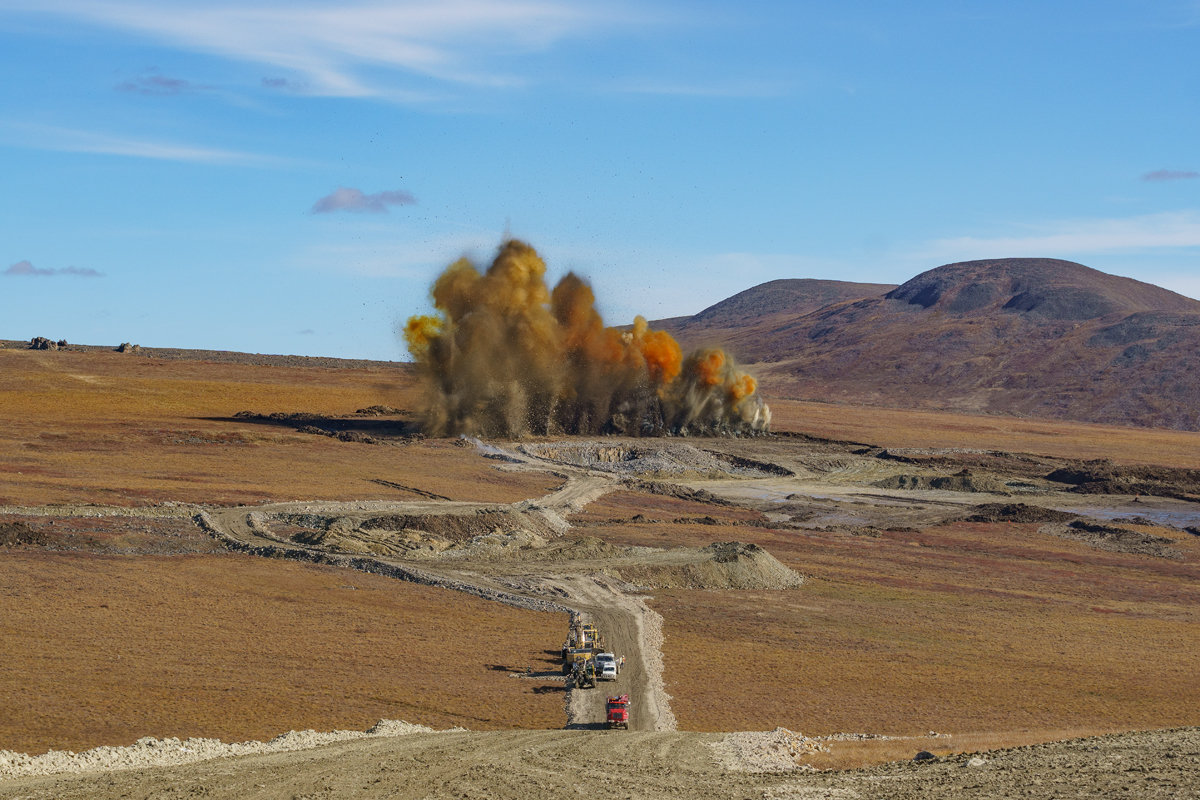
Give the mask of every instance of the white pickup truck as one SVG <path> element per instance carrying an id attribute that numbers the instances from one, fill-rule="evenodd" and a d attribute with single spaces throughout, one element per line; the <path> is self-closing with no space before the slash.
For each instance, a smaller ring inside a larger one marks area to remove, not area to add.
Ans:
<path id="1" fill-rule="evenodd" d="M 597 678 L 603 680 L 616 680 L 624 661 L 623 656 L 619 659 L 612 653 L 600 653 L 595 656 L 596 670 Z"/>

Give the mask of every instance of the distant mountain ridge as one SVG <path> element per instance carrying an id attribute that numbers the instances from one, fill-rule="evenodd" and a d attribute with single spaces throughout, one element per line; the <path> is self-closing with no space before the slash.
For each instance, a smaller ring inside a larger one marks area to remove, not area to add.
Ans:
<path id="1" fill-rule="evenodd" d="M 686 345 L 721 344 L 745 362 L 758 362 L 757 372 L 766 379 L 768 390 L 794 397 L 881 405 L 1023 415 L 1200 430 L 1200 301 L 1133 279 L 1107 274 L 1074 262 L 1042 258 L 1009 258 L 954 263 L 931 269 L 898 286 L 820 281 L 773 281 L 742 292 L 691 317 L 662 321 Z"/>

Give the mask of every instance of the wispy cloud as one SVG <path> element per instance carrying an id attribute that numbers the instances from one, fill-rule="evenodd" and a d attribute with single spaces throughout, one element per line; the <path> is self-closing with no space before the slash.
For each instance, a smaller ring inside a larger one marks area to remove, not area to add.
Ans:
<path id="1" fill-rule="evenodd" d="M 416 0 L 412 2 L 272 3 L 261 0 L 239 3 L 215 3 L 186 0 L 169 4 L 131 0 L 16 0 L 27 12 L 53 15 L 78 22 L 125 31 L 172 46 L 268 66 L 285 75 L 290 84 L 294 74 L 316 94 L 340 96 L 388 95 L 364 76 L 380 69 L 403 71 L 450 82 L 490 86 L 520 83 L 517 77 L 500 73 L 492 62 L 496 58 L 546 50 L 571 37 L 593 36 L 606 27 L 629 20 L 631 14 L 617 5 L 568 0 Z"/>
<path id="2" fill-rule="evenodd" d="M 62 276 L 95 278 L 104 277 L 103 273 L 93 269 L 70 266 L 63 268 L 37 268 L 29 260 L 22 260 L 12 265 L 1 274 L 8 276 L 37 277 L 47 277 Z"/>
<path id="3" fill-rule="evenodd" d="M 50 126 L 11 123 L 0 127 L 16 133 L 7 143 L 32 149 L 101 154 L 159 160 L 247 166 L 264 166 L 283 163 L 279 158 L 237 151 L 118 136 L 98 132 Z"/>
<path id="4" fill-rule="evenodd" d="M 1188 170 L 1177 170 L 1161 169 L 1146 173 L 1142 176 L 1142 180 L 1150 182 L 1195 179 L 1200 178 L 1200 172 Z"/>
<path id="5" fill-rule="evenodd" d="M 1128 218 L 1071 220 L 1029 227 L 1026 235 L 990 237 L 962 237 L 937 240 L 921 253 L 921 257 L 960 259 L 990 258 L 1010 256 L 1040 256 L 1088 254 L 1105 252 L 1200 247 L 1200 212 L 1190 210 L 1137 216 Z"/>
<path id="6" fill-rule="evenodd" d="M 155 70 L 128 80 L 114 86 L 117 91 L 153 96 L 172 96 L 208 90 L 212 87 L 193 83 L 184 79 L 170 77 L 159 73 Z"/>
<path id="7" fill-rule="evenodd" d="M 401 190 L 390 190 L 366 195 L 358 188 L 340 187 L 333 192 L 321 198 L 312 206 L 311 213 L 315 214 L 342 211 L 361 213 L 385 213 L 389 206 L 413 205 L 418 201 L 411 193 Z"/>

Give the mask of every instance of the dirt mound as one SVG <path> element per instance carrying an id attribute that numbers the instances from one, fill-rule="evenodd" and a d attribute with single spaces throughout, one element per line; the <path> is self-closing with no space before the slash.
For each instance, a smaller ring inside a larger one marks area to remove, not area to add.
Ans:
<path id="1" fill-rule="evenodd" d="M 872 483 L 874 487 L 889 489 L 941 490 L 946 491 L 1003 494 L 1010 494 L 1004 482 L 992 477 L 975 475 L 965 469 L 954 475 L 948 476 L 930 476 L 907 474 L 897 475 Z"/>
<path id="2" fill-rule="evenodd" d="M 970 513 L 964 516 L 956 517 L 953 521 L 978 522 L 1050 523 L 1066 522 L 1075 518 L 1075 515 L 1065 512 L 1021 503 L 992 503 L 975 506 Z"/>
<path id="3" fill-rule="evenodd" d="M 368 407 L 357 409 L 354 414 L 360 416 L 406 415 L 410 413 L 407 410 L 386 405 L 381 405 L 377 404 Z"/>
<path id="4" fill-rule="evenodd" d="M 2 522 L 0 526 L 0 546 L 6 547 L 29 546 L 40 546 L 45 545 L 47 541 L 45 535 L 22 522 Z"/>
<path id="5" fill-rule="evenodd" d="M 361 523 L 360 528 L 364 530 L 393 531 L 420 531 L 454 543 L 466 541 L 480 535 L 512 531 L 522 527 L 522 520 L 518 517 L 503 511 L 488 510 L 467 514 L 390 515 L 370 518 Z"/>
<path id="6" fill-rule="evenodd" d="M 1117 465 L 1107 459 L 1080 462 L 1055 470 L 1044 477 L 1048 480 L 1073 485 L 1071 491 L 1083 494 L 1120 494 L 1147 495 L 1191 500 L 1200 495 L 1200 470 L 1194 469 L 1136 465 Z"/>
<path id="7" fill-rule="evenodd" d="M 1170 538 L 1156 536 L 1109 525 L 1101 524 L 1077 519 L 1065 525 L 1044 526 L 1041 530 L 1061 537 L 1078 540 L 1098 549 L 1114 552 L 1143 555 L 1161 558 L 1178 559 L 1182 558 L 1182 552 L 1171 546 L 1174 542 Z"/>
<path id="8" fill-rule="evenodd" d="M 751 459 L 703 450 L 687 443 L 657 443 L 652 446 L 628 443 L 585 442 L 560 442 L 522 446 L 521 451 L 529 455 L 548 460 L 622 475 L 633 476 L 703 479 L 768 477 L 773 476 L 792 476 L 792 472 L 780 466 Z"/>
<path id="9" fill-rule="evenodd" d="M 771 732 L 736 732 L 727 734 L 724 738 L 711 744 L 716 759 L 729 771 L 756 773 L 781 773 L 799 770 L 814 771 L 806 762 L 807 757 L 819 752 L 826 752 L 827 748 L 818 741 L 780 726 Z"/>
<path id="10" fill-rule="evenodd" d="M 786 589 L 798 587 L 803 583 L 803 577 L 780 562 L 758 545 L 737 542 L 713 543 L 697 552 L 697 557 L 680 562 L 657 563 L 648 561 L 635 565 L 622 565 L 613 569 L 624 581 L 648 587 L 666 589 L 682 588 L 695 589 Z"/>
<path id="11" fill-rule="evenodd" d="M 620 557 L 627 555 L 631 552 L 630 548 L 612 544 L 592 536 L 580 536 L 580 537 L 556 541 L 539 550 L 536 554 L 537 559 L 541 561 L 561 560 L 562 561 Z"/>
<path id="12" fill-rule="evenodd" d="M 652 494 L 724 507 L 731 507 L 737 505 L 731 501 L 702 489 L 694 489 L 676 484 L 654 481 L 623 481 L 623 485 Z"/>

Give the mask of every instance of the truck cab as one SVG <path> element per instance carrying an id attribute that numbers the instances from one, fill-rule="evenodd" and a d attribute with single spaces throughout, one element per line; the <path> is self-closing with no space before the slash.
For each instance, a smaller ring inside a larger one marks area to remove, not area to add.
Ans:
<path id="1" fill-rule="evenodd" d="M 620 663 L 613 653 L 598 653 L 595 658 L 597 677 L 602 680 L 616 680 L 620 669 Z"/>

